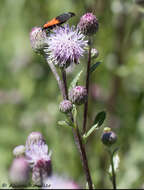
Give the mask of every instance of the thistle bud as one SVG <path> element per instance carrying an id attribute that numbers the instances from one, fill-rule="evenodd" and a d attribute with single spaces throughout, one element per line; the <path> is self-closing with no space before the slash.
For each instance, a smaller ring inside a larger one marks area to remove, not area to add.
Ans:
<path id="1" fill-rule="evenodd" d="M 28 164 L 24 157 L 22 157 L 18 158 L 14 159 L 14 160 L 11 166 L 9 173 L 9 178 L 10 182 L 12 185 L 13 186 L 24 186 L 28 185 L 29 179 L 29 175 L 30 169 Z"/>
<path id="2" fill-rule="evenodd" d="M 110 128 L 106 127 L 105 129 L 104 127 L 104 131 L 101 138 L 103 144 L 109 146 L 113 145 L 117 140 L 117 135 L 113 132 L 112 132 Z"/>
<path id="3" fill-rule="evenodd" d="M 77 105 L 80 105 L 86 102 L 87 100 L 87 91 L 85 87 L 83 86 L 77 86 L 73 88 L 69 93 L 69 98 L 71 102 Z"/>
<path id="4" fill-rule="evenodd" d="M 99 24 L 98 25 L 98 21 L 96 17 L 96 16 L 91 13 L 87 13 L 82 16 L 78 25 L 79 30 L 84 34 L 89 36 L 95 34 L 97 32 Z"/>
<path id="5" fill-rule="evenodd" d="M 13 154 L 15 157 L 19 157 L 24 155 L 25 153 L 25 146 L 23 145 L 18 145 L 20 146 L 16 146 L 13 150 Z"/>
<path id="6" fill-rule="evenodd" d="M 63 100 L 60 104 L 59 107 L 60 111 L 64 113 L 68 113 L 72 110 L 73 106 L 71 102 L 72 101 L 67 100 Z"/>
<path id="7" fill-rule="evenodd" d="M 45 31 L 43 31 L 41 27 L 34 27 L 30 33 L 30 38 L 32 49 L 37 53 L 43 53 L 43 49 L 48 46 L 46 42 L 46 38 L 47 38 Z"/>

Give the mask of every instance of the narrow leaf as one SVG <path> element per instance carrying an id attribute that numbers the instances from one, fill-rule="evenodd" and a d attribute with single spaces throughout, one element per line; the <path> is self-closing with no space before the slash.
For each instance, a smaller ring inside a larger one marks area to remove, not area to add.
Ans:
<path id="1" fill-rule="evenodd" d="M 94 72 L 97 67 L 101 64 L 100 60 L 99 62 L 94 63 L 96 64 L 91 65 L 90 69 L 90 73 Z"/>
<path id="2" fill-rule="evenodd" d="M 70 127 L 69 123 L 68 123 L 65 121 L 58 121 L 58 125 L 61 126 L 66 127 Z"/>
<path id="3" fill-rule="evenodd" d="M 94 124 L 96 125 L 93 125 L 87 133 L 83 135 L 83 138 L 86 139 L 97 129 L 98 129 L 98 124 Z"/>
<path id="4" fill-rule="evenodd" d="M 94 124 L 98 124 L 98 127 L 100 127 L 103 123 L 106 117 L 106 112 L 104 111 L 100 112 L 96 115 L 94 122 Z"/>
<path id="5" fill-rule="evenodd" d="M 69 91 L 76 86 L 81 75 L 83 71 L 83 68 L 75 77 L 72 81 L 69 88 Z"/>

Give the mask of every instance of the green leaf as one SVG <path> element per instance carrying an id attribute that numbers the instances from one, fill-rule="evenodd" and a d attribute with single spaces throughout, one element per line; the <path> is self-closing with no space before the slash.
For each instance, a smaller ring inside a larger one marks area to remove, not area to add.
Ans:
<path id="1" fill-rule="evenodd" d="M 103 123 L 106 117 L 106 112 L 104 111 L 99 112 L 96 116 L 94 122 L 94 126 L 95 124 L 99 124 L 98 125 L 99 128 Z"/>
<path id="2" fill-rule="evenodd" d="M 83 68 L 75 77 L 72 81 L 69 88 L 69 91 L 76 86 L 81 75 L 83 71 Z"/>
<path id="3" fill-rule="evenodd" d="M 83 138 L 86 143 L 86 139 L 97 129 L 98 129 L 98 123 L 94 125 L 93 125 L 87 133 L 83 135 Z"/>
<path id="4" fill-rule="evenodd" d="M 97 67 L 101 64 L 100 60 L 99 62 L 94 63 L 96 64 L 91 65 L 90 69 L 90 73 L 94 72 Z"/>
<path id="5" fill-rule="evenodd" d="M 68 125 L 70 124 L 66 121 L 58 121 L 58 125 L 64 127 L 71 127 L 71 125 Z"/>

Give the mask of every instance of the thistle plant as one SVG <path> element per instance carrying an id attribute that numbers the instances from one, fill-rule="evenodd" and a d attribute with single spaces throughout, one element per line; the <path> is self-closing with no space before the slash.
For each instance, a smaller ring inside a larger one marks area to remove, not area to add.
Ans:
<path id="1" fill-rule="evenodd" d="M 95 62 L 99 54 L 98 50 L 93 46 L 93 37 L 96 36 L 96 32 L 98 31 L 99 25 L 97 17 L 91 13 L 85 13 L 80 19 L 79 23 L 75 26 L 69 26 L 69 23 L 62 26 L 57 26 L 53 29 L 48 31 L 44 30 L 40 27 L 34 27 L 30 34 L 30 39 L 32 48 L 36 53 L 40 54 L 44 57 L 54 76 L 57 82 L 60 91 L 62 96 L 62 100 L 59 104 L 59 108 L 60 112 L 64 113 L 67 119 L 59 121 L 58 122 L 59 125 L 68 127 L 72 129 L 72 133 L 74 137 L 75 143 L 79 152 L 82 165 L 86 180 L 85 185 L 86 183 L 89 189 L 93 189 L 94 186 L 89 166 L 85 143 L 86 145 L 87 140 L 92 133 L 99 129 L 105 120 L 106 114 L 104 111 L 99 112 L 96 116 L 92 126 L 88 129 L 87 122 L 88 114 L 89 92 L 90 76 L 96 69 L 100 62 Z M 25 155 L 25 159 L 31 169 L 32 173 L 32 180 L 33 184 L 41 187 L 50 182 L 55 188 L 59 188 L 61 183 L 67 184 L 62 179 L 54 175 L 52 171 L 51 156 L 51 152 L 48 152 L 48 147 L 43 137 L 40 133 L 36 132 L 32 132 L 28 137 L 25 146 L 20 146 L 14 149 L 13 153 L 18 158 Z M 83 71 L 79 71 L 75 78 L 72 81 L 68 88 L 67 81 L 67 74 L 66 69 L 75 64 L 76 68 L 78 64 L 83 64 L 80 59 L 84 56 L 87 57 L 87 64 L 85 84 L 79 84 L 79 80 Z M 104 133 L 102 136 L 102 142 L 107 146 L 111 146 L 116 140 L 116 136 L 113 132 Z M 77 112 L 79 105 L 83 110 L 83 123 L 78 125 Z M 110 152 L 111 157 L 112 175 L 113 182 L 114 188 L 116 188 L 116 184 L 114 168 L 113 161 L 113 156 Z M 55 181 L 60 182 L 59 186 L 53 185 L 57 183 Z M 76 184 L 75 186 L 71 186 L 71 188 L 77 187 Z"/>

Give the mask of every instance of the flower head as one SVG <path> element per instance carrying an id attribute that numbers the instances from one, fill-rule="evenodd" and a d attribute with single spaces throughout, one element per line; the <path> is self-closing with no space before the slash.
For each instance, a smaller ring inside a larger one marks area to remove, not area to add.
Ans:
<path id="1" fill-rule="evenodd" d="M 30 165 L 32 168 L 32 180 L 35 185 L 41 186 L 43 182 L 43 179 L 51 175 L 52 171 L 51 158 L 51 151 L 49 154 L 48 149 L 48 148 L 47 144 L 46 144 L 40 140 L 39 142 L 36 142 L 36 144 L 31 144 L 30 146 L 26 146 L 26 150 L 25 153 L 27 161 Z"/>
<path id="2" fill-rule="evenodd" d="M 55 65 L 57 65 L 62 68 L 66 68 L 72 63 L 78 64 L 79 62 L 80 57 L 82 56 L 84 52 L 84 48 L 86 47 L 87 43 L 84 39 L 85 36 L 79 31 L 73 27 L 70 28 L 69 25 L 65 25 L 62 27 L 58 27 L 52 31 L 54 32 L 50 34 L 50 35 L 47 42 L 48 46 L 45 50 L 46 53 L 49 54 L 49 59 L 53 61 Z"/>
<path id="3" fill-rule="evenodd" d="M 47 37 L 45 31 L 43 31 L 41 27 L 36 27 L 32 28 L 32 29 L 30 33 L 30 38 L 32 49 L 37 53 L 42 53 L 45 47 L 47 47 L 47 45 L 46 41 Z"/>
<path id="4" fill-rule="evenodd" d="M 64 100 L 60 103 L 59 107 L 60 111 L 64 113 L 67 113 L 71 111 L 73 107 L 72 103 L 70 103 L 72 102 L 68 100 Z"/>
<path id="5" fill-rule="evenodd" d="M 96 16 L 91 13 L 87 13 L 82 16 L 78 25 L 79 30 L 84 34 L 90 36 L 88 35 L 92 35 L 96 33 L 98 29 L 98 21 L 96 17 Z"/>
<path id="6" fill-rule="evenodd" d="M 12 163 L 9 173 L 9 177 L 10 183 L 14 186 L 26 186 L 28 184 L 29 180 L 30 169 L 28 164 L 24 157 L 18 157 L 20 158 L 15 158 Z"/>
<path id="7" fill-rule="evenodd" d="M 23 145 L 18 145 L 20 146 L 16 146 L 13 150 L 13 154 L 15 157 L 19 157 L 24 155 L 25 151 L 25 146 Z"/>
<path id="8" fill-rule="evenodd" d="M 85 87 L 83 86 L 78 86 L 74 87 L 74 88 L 70 90 L 69 94 L 69 98 L 71 102 L 75 104 L 80 105 L 86 102 L 87 100 L 87 91 Z"/>
<path id="9" fill-rule="evenodd" d="M 52 176 L 45 179 L 44 182 L 43 186 L 45 186 L 42 188 L 51 189 L 80 189 L 80 187 L 73 181 L 65 177 L 60 176 L 55 174 L 56 175 L 52 175 Z"/>

